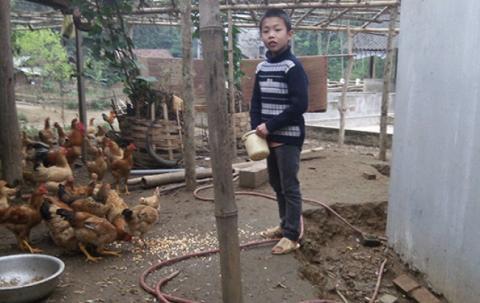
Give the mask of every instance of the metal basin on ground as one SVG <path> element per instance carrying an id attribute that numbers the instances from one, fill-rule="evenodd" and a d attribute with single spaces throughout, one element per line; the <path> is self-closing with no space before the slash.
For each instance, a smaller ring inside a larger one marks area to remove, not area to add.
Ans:
<path id="1" fill-rule="evenodd" d="M 54 290 L 58 283 L 59 277 L 63 273 L 65 265 L 61 260 L 53 256 L 38 254 L 20 254 L 0 257 L 0 303 L 18 303 L 35 302 L 46 297 Z"/>

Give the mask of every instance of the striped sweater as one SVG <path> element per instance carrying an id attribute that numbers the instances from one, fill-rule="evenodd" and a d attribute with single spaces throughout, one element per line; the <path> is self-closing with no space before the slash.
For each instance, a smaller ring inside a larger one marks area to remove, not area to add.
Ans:
<path id="1" fill-rule="evenodd" d="M 257 66 L 254 90 L 251 102 L 250 116 L 252 129 L 254 129 L 260 124 L 265 122 L 269 133 L 267 141 L 279 142 L 302 147 L 305 135 L 305 126 L 303 114 L 307 109 L 308 105 L 308 79 L 301 64 L 288 48 L 287 50 L 277 56 L 273 57 L 267 51 L 267 60 L 262 62 Z"/>

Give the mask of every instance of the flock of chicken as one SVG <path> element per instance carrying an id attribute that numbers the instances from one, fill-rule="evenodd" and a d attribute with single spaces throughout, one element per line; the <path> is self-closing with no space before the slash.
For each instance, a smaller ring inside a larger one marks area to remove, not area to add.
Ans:
<path id="1" fill-rule="evenodd" d="M 31 229 L 40 224 L 44 220 L 54 243 L 67 250 L 81 250 L 89 261 L 97 261 L 100 257 L 91 256 L 91 249 L 98 255 L 120 255 L 115 251 L 107 250 L 104 246 L 115 241 L 129 241 L 136 235 L 145 243 L 143 236 L 158 221 L 160 203 L 158 187 L 151 197 L 142 197 L 135 206 L 131 207 L 123 200 L 119 193 L 120 183 L 123 179 L 126 194 L 128 194 L 127 180 L 133 165 L 132 154 L 136 147 L 132 143 L 124 149 L 120 148 L 117 143 L 105 136 L 106 132 L 102 126 L 94 127 L 92 118 L 87 131 L 77 119 L 72 120 L 70 134 L 66 134 L 58 123 L 53 124 L 58 133 L 56 137 L 50 126 L 50 122 L 47 117 L 44 128 L 38 134 L 40 141 L 34 141 L 23 132 L 23 157 L 24 179 L 34 184 L 34 190 L 27 203 L 13 203 L 13 197 L 18 195 L 18 189 L 7 186 L 6 181 L 0 180 L 0 225 L 13 232 L 17 240 L 18 246 L 21 250 L 33 253 L 41 251 L 29 244 L 29 236 Z M 88 154 L 95 158 L 91 161 L 86 161 L 86 166 L 90 176 L 90 182 L 86 185 L 76 185 L 71 166 L 81 153 L 81 147 L 85 142 Z M 112 189 L 109 183 L 101 182 L 109 170 L 112 174 L 116 190 Z"/>

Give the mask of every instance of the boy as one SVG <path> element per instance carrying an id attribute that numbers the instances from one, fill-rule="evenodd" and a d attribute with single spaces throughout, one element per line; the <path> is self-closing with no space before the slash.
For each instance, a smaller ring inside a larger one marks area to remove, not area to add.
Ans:
<path id="1" fill-rule="evenodd" d="M 300 154 L 305 135 L 305 129 L 303 115 L 308 106 L 308 80 L 303 68 L 297 58 L 291 53 L 289 43 L 293 35 L 289 16 L 282 9 L 269 9 L 262 18 L 260 22 L 261 39 L 268 49 L 266 60 L 257 66 L 255 84 L 251 104 L 250 116 L 252 129 L 256 129 L 257 135 L 266 138 L 270 149 L 270 153 L 267 162 L 270 184 L 276 193 L 279 210 L 280 226 L 270 229 L 263 233 L 264 237 L 282 239 L 272 248 L 272 254 L 285 254 L 291 252 L 299 247 L 298 241 L 300 237 L 302 202 L 299 182 L 297 176 L 299 168 Z"/>

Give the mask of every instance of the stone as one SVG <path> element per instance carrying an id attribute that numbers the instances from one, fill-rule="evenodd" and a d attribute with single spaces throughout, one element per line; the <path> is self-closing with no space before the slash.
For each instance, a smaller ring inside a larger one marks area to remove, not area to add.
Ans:
<path id="1" fill-rule="evenodd" d="M 362 175 L 365 179 L 370 180 L 375 180 L 377 176 L 375 173 L 365 172 L 364 171 Z"/>
<path id="2" fill-rule="evenodd" d="M 398 298 L 389 294 L 385 294 L 379 298 L 379 303 L 396 303 L 398 302 Z"/>
<path id="3" fill-rule="evenodd" d="M 262 161 L 257 163 L 256 163 L 249 167 L 239 169 L 239 184 L 241 187 L 252 188 L 256 188 L 262 185 L 268 181 L 268 174 L 267 170 L 266 161 Z"/>

